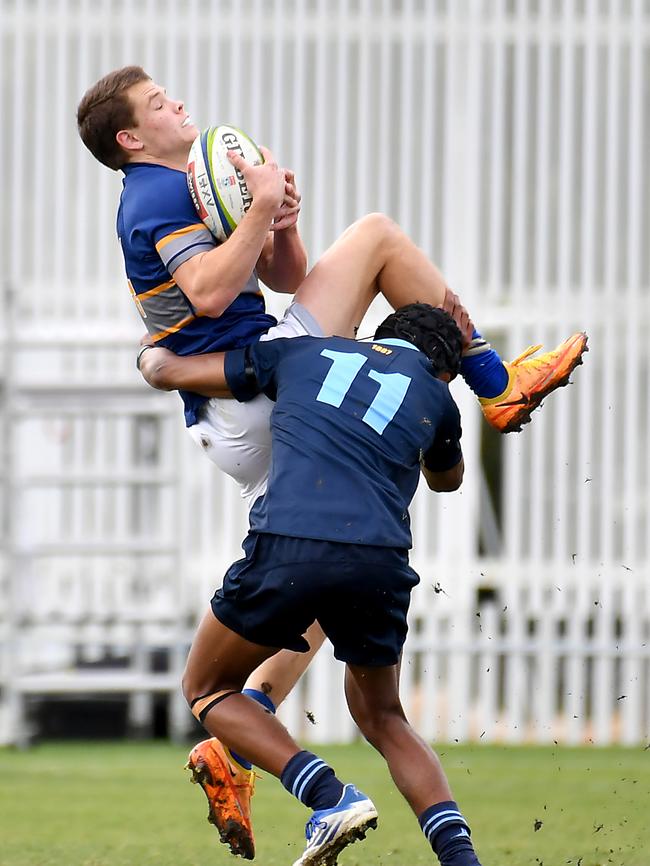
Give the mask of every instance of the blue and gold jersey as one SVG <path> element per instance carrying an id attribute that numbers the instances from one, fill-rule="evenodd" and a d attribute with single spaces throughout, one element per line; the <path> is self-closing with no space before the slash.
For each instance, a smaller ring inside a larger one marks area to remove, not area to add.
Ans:
<path id="1" fill-rule="evenodd" d="M 247 363 L 252 363 L 258 384 L 275 403 L 271 420 L 272 442 L 271 465 L 267 493 L 256 501 L 250 516 L 252 531 L 319 540 L 403 548 L 412 546 L 408 509 L 418 484 L 421 452 L 426 454 L 428 467 L 441 472 L 456 466 L 462 457 L 460 415 L 446 384 L 434 376 L 432 367 L 425 355 L 408 342 L 394 339 L 362 344 L 343 338 L 300 337 L 260 342 L 248 349 L 226 353 L 226 375 L 233 394 L 239 399 L 249 399 L 257 388 L 251 388 Z"/>
<path id="2" fill-rule="evenodd" d="M 240 294 L 220 317 L 214 318 L 197 313 L 173 278 L 175 269 L 198 253 L 211 250 L 218 243 L 197 215 L 188 190 L 184 172 L 149 163 L 130 163 L 123 168 L 125 175 L 117 218 L 117 231 L 123 252 L 129 287 L 146 328 L 154 341 L 180 355 L 198 354 L 242 347 L 256 340 L 277 321 L 266 313 L 263 297 L 254 272 Z M 187 392 L 181 392 L 185 405 L 185 415 L 188 426 L 196 423 L 198 410 L 207 398 Z"/>

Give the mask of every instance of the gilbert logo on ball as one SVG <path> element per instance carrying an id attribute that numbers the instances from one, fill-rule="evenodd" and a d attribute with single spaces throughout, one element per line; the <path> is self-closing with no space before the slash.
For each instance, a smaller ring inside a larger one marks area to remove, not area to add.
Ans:
<path id="1" fill-rule="evenodd" d="M 205 130 L 198 135 L 191 147 L 187 168 L 188 187 L 195 207 L 201 219 L 217 239 L 222 243 L 230 236 L 249 208 L 252 202 L 244 177 L 229 161 L 226 154 L 230 150 L 239 154 L 248 162 L 255 165 L 263 163 L 263 156 L 254 141 L 242 131 L 230 125 L 219 125 Z"/>

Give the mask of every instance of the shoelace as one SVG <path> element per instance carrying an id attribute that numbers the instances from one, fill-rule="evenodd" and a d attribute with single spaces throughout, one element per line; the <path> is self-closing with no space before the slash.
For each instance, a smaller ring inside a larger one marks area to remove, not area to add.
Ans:
<path id="1" fill-rule="evenodd" d="M 317 830 L 323 830 L 327 829 L 328 825 L 326 821 L 322 820 L 318 820 L 314 815 L 309 820 L 306 825 L 306 837 L 307 841 L 310 841 L 312 837 Z"/>
<path id="2" fill-rule="evenodd" d="M 516 358 L 511 362 L 510 361 L 511 366 L 515 366 L 519 364 L 535 353 L 543 347 L 542 343 L 534 346 L 530 346 Z M 540 358 L 535 360 L 541 360 Z"/>

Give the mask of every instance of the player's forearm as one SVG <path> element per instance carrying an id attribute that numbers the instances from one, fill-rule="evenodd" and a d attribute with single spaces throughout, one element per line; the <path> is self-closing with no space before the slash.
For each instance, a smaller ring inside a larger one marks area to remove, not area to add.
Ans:
<path id="1" fill-rule="evenodd" d="M 255 267 L 264 246 L 275 211 L 267 202 L 261 201 L 259 203 L 253 202 L 248 212 L 231 236 L 225 243 L 206 253 L 198 254 L 198 265 L 193 276 L 192 283 L 188 290 L 181 286 L 198 312 L 213 317 L 218 317 L 227 309 L 243 289 Z"/>
<path id="2" fill-rule="evenodd" d="M 452 492 L 458 490 L 462 483 L 464 472 L 464 461 L 462 457 L 460 462 L 455 466 L 447 470 L 441 471 L 436 471 L 429 469 L 423 464 L 421 466 L 422 472 L 429 487 L 433 492 Z"/>
<path id="3" fill-rule="evenodd" d="M 207 397 L 231 397 L 227 384 L 224 372 L 224 353 L 213 353 L 181 357 L 162 348 L 152 347 L 141 353 L 139 364 L 140 371 L 149 385 L 160 390 L 185 390 L 201 394 Z"/>
<path id="4" fill-rule="evenodd" d="M 294 293 L 305 278 L 307 269 L 307 254 L 306 250 L 296 226 L 273 233 L 273 249 L 272 254 L 269 258 L 263 278 L 265 283 L 276 292 L 287 293 Z"/>

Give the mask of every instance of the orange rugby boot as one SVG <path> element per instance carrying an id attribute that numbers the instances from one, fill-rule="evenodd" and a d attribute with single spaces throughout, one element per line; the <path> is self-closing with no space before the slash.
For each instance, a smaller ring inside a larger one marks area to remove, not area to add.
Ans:
<path id="1" fill-rule="evenodd" d="M 214 737 L 198 743 L 191 751 L 186 768 L 191 770 L 193 783 L 199 784 L 205 792 L 209 805 L 208 820 L 217 828 L 222 842 L 229 845 L 231 852 L 246 859 L 253 860 L 255 852 L 250 809 L 250 801 L 254 788 L 255 772 L 242 767 L 232 756 L 229 750 Z"/>
<path id="2" fill-rule="evenodd" d="M 493 398 L 480 398 L 481 408 L 488 423 L 502 433 L 520 431 L 522 426 L 531 420 L 531 414 L 547 395 L 559 387 L 566 385 L 572 371 L 582 363 L 582 356 L 587 350 L 587 334 L 579 331 L 560 344 L 557 348 L 536 357 L 530 357 L 540 349 L 541 345 L 530 347 L 512 362 L 503 362 L 509 374 L 508 385 L 502 394 Z"/>

